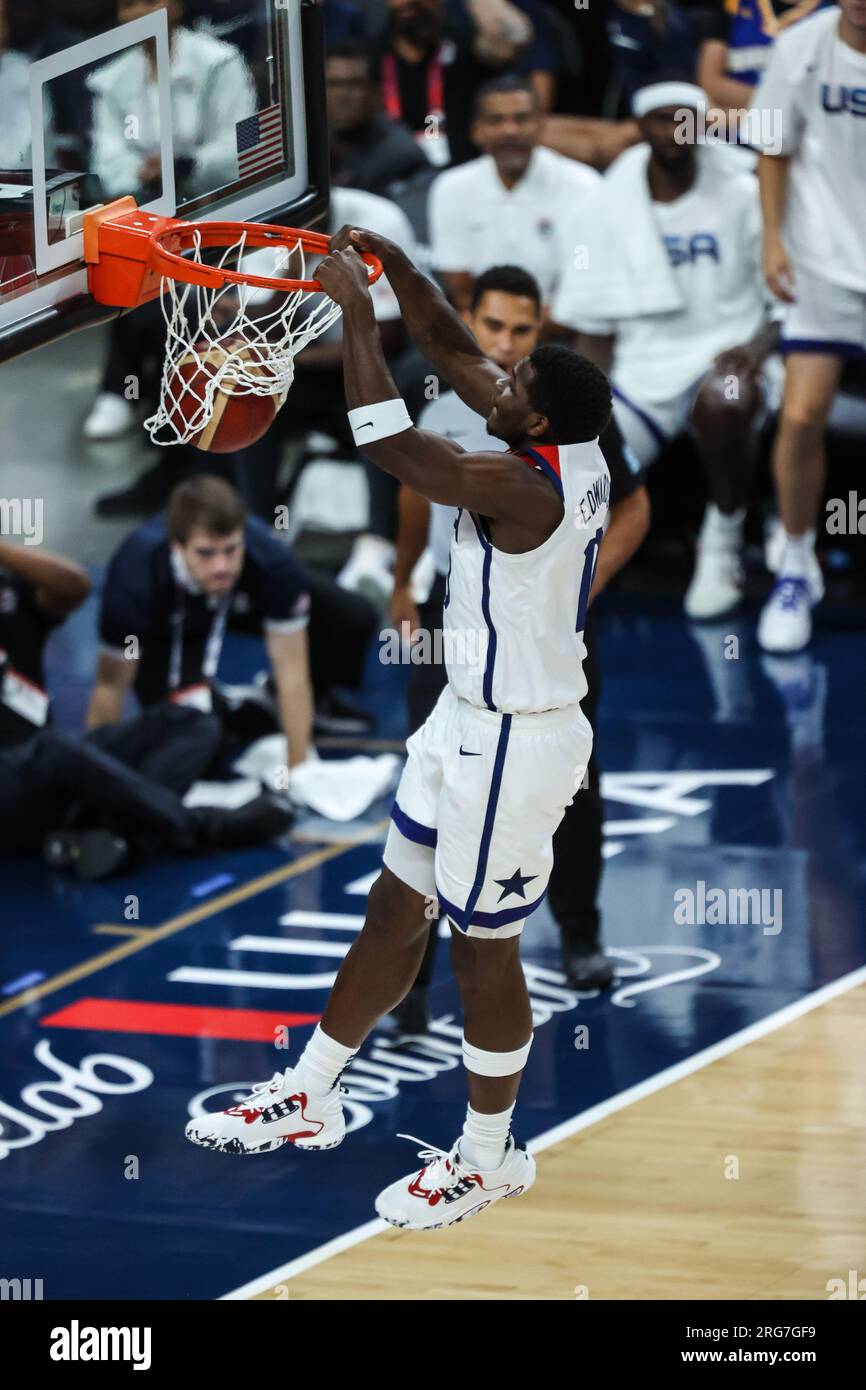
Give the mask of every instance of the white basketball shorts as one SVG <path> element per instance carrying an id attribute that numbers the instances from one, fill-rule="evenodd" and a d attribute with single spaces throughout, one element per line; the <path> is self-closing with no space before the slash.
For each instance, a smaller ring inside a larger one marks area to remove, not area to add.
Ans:
<path id="1" fill-rule="evenodd" d="M 644 469 L 653 463 L 661 451 L 679 435 L 690 428 L 690 417 L 699 390 L 704 380 L 702 375 L 682 392 L 666 401 L 646 402 L 613 384 L 614 414 L 622 435 L 633 451 Z M 761 376 L 763 403 L 756 421 L 756 428 L 761 428 L 770 410 L 777 410 L 781 399 L 782 364 L 774 354 L 764 364 Z"/>
<path id="2" fill-rule="evenodd" d="M 866 294 L 835 284 L 799 267 L 795 267 L 794 278 L 795 303 L 787 307 L 779 349 L 784 353 L 824 353 L 846 357 L 859 357 L 866 354 Z"/>
<path id="3" fill-rule="evenodd" d="M 425 896 L 435 900 L 458 929 L 468 936 L 494 939 L 519 935 L 526 918 L 539 906 L 546 892 L 553 861 L 552 838 L 567 808 L 582 785 L 592 749 L 592 729 L 578 705 L 536 714 L 505 714 L 476 707 L 457 697 L 448 685 L 428 718 L 407 743 L 407 762 L 397 789 L 383 862 L 397 877 Z"/>

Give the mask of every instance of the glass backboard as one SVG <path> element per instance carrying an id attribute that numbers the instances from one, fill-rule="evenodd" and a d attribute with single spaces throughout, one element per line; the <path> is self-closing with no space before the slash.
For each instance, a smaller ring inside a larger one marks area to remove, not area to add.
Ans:
<path id="1" fill-rule="evenodd" d="M 215 217 L 317 226 L 327 209 L 327 159 L 321 14 L 316 0 L 108 0 L 90 0 L 76 11 L 77 26 L 57 22 L 57 12 L 5 0 L 6 34 L 0 37 L 0 361 L 112 314 L 89 299 L 83 258 L 83 213 L 131 193 L 147 211 L 199 220 Z"/>

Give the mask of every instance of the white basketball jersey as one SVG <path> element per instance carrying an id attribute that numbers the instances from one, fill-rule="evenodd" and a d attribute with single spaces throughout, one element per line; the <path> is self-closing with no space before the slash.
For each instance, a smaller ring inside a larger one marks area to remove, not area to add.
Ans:
<path id="1" fill-rule="evenodd" d="M 839 39 L 840 10 L 833 4 L 781 33 L 773 46 L 766 71 L 753 100 L 748 140 L 772 155 L 790 156 L 784 230 L 785 240 L 796 270 L 799 265 L 822 279 L 859 293 L 866 292 L 866 56 Z"/>
<path id="2" fill-rule="evenodd" d="M 586 655 L 583 638 L 588 600 L 608 507 L 611 478 L 597 440 L 586 443 L 535 447 L 515 452 L 515 459 L 546 473 L 564 501 L 564 515 L 558 527 L 539 547 L 521 554 L 507 554 L 490 543 L 486 519 L 461 507 L 454 523 L 444 614 L 444 654 L 449 682 L 456 695 L 479 707 L 509 713 L 533 713 L 579 703 L 588 689 L 582 667 Z"/>

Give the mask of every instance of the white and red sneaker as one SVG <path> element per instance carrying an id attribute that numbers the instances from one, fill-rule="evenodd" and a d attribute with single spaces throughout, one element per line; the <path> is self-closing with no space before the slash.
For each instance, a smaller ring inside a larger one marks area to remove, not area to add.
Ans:
<path id="1" fill-rule="evenodd" d="M 306 1151 L 336 1147 L 345 1138 L 345 1121 L 340 1097 L 341 1087 L 336 1086 L 324 1097 L 313 1097 L 300 1087 L 296 1071 L 276 1072 L 270 1081 L 257 1084 L 250 1094 L 229 1109 L 191 1119 L 186 1126 L 185 1135 L 193 1144 L 231 1154 L 255 1154 L 268 1152 L 288 1143 Z"/>
<path id="2" fill-rule="evenodd" d="M 422 1169 L 396 1181 L 380 1193 L 375 1203 L 377 1214 L 393 1226 L 419 1230 L 438 1229 L 452 1225 L 478 1214 L 497 1201 L 519 1195 L 529 1190 L 535 1181 L 536 1167 L 533 1157 L 509 1135 L 502 1164 L 495 1170 L 481 1171 L 466 1163 L 460 1156 L 457 1143 L 449 1153 L 410 1135 L 398 1135 L 424 1145 L 417 1156 L 426 1161 Z"/>

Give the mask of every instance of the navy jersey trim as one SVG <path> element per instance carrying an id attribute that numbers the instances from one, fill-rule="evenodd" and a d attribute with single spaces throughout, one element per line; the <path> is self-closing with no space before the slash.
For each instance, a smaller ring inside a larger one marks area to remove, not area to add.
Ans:
<path id="1" fill-rule="evenodd" d="M 866 355 L 866 347 L 856 341 L 841 340 L 801 338 L 783 338 L 779 341 L 779 350 L 782 355 L 801 352 L 806 353 L 824 353 L 838 356 L 859 358 Z"/>
<path id="2" fill-rule="evenodd" d="M 523 455 L 531 457 L 539 468 L 548 478 L 553 483 L 560 498 L 564 502 L 564 492 L 562 482 L 560 477 L 546 458 L 531 446 L 524 446 L 518 452 Z"/>
<path id="3" fill-rule="evenodd" d="M 501 786 L 505 760 L 513 716 L 505 713 L 502 718 L 482 831 L 480 841 L 474 881 L 468 897 L 463 915 L 465 924 L 472 920 L 476 905 L 482 890 L 486 873 L 497 807 Z"/>
<path id="4" fill-rule="evenodd" d="M 482 587 L 481 604 L 482 612 L 488 631 L 489 638 L 482 685 L 482 692 L 485 703 L 490 711 L 497 711 L 492 696 L 492 688 L 497 646 L 497 633 L 490 614 L 490 572 L 492 560 L 492 545 L 484 534 L 478 518 L 475 513 L 470 512 L 478 538 L 484 552 L 482 572 Z"/>
<path id="5" fill-rule="evenodd" d="M 468 912 L 451 903 L 442 893 L 437 886 L 437 897 L 440 908 L 464 932 L 471 926 L 495 929 L 526 918 L 540 906 L 546 896 L 547 890 L 532 903 L 525 903 L 493 913 L 474 911 L 470 920 Z"/>
<path id="6" fill-rule="evenodd" d="M 437 832 L 435 828 L 425 826 L 404 812 L 395 799 L 391 809 L 391 817 L 400 832 L 408 839 L 430 848 L 435 848 L 437 841 Z"/>
<path id="7" fill-rule="evenodd" d="M 611 388 L 612 394 L 615 399 L 620 401 L 637 416 L 651 434 L 658 445 L 663 446 L 668 443 L 668 438 L 654 419 L 643 409 L 622 392 L 613 382 Z"/>

